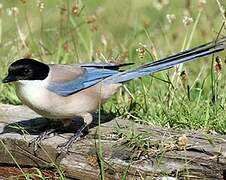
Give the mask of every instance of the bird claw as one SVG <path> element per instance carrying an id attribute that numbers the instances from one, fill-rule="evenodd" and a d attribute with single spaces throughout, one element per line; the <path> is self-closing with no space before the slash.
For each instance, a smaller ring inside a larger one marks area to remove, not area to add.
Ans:
<path id="1" fill-rule="evenodd" d="M 33 151 L 36 152 L 38 148 L 39 143 L 44 139 L 41 137 L 43 135 L 39 135 L 39 136 L 34 138 L 30 141 L 28 145 L 30 147 L 33 143 Z"/>
<path id="2" fill-rule="evenodd" d="M 30 148 L 31 144 L 35 144 L 33 146 L 33 151 L 36 152 L 38 148 L 38 146 L 40 146 L 39 144 L 44 140 L 49 138 L 50 134 L 56 131 L 56 129 L 51 129 L 43 132 L 39 135 L 31 140 L 28 145 Z"/>
<path id="3" fill-rule="evenodd" d="M 70 138 L 67 142 L 64 143 L 57 146 L 58 149 L 60 149 L 60 151 L 65 153 L 68 154 L 70 149 L 72 146 L 74 142 L 78 141 L 83 134 L 84 129 L 88 126 L 87 125 L 85 122 L 76 133 L 71 137 Z"/>
<path id="4" fill-rule="evenodd" d="M 65 153 L 68 154 L 71 147 L 72 147 L 73 143 L 74 143 L 79 140 L 83 133 L 80 131 L 77 133 L 75 133 L 72 137 L 71 136 L 69 140 L 64 143 L 58 145 L 57 148 L 58 149 L 60 149 L 60 151 Z"/>

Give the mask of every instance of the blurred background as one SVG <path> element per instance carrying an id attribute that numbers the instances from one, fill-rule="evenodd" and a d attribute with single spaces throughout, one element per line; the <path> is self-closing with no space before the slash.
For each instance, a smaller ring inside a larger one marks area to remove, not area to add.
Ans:
<path id="1" fill-rule="evenodd" d="M 65 64 L 95 61 L 116 62 L 114 63 L 134 62 L 136 66 L 159 59 L 194 46 L 214 40 L 218 37 L 225 36 L 226 0 L 214 0 L 210 1 L 204 0 L 173 0 L 120 0 L 109 1 L 101 0 L 58 0 L 54 1 L 40 0 L 33 1 L 25 0 L 0 0 L 0 73 L 1 80 L 7 72 L 7 67 L 16 59 L 25 57 L 37 59 L 47 63 L 61 63 Z M 226 133 L 225 95 L 226 91 L 225 80 L 225 63 L 226 51 L 213 57 L 203 58 L 198 61 L 147 77 L 130 82 L 115 96 L 100 109 L 108 113 L 137 121 L 165 127 L 196 129 L 203 129 L 209 132 Z M 21 104 L 16 95 L 13 85 L 0 85 L 0 100 L 2 103 Z"/>

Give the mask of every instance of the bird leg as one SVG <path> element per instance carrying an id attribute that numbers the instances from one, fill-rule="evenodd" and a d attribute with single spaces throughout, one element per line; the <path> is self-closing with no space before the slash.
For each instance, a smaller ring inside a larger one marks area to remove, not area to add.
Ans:
<path id="1" fill-rule="evenodd" d="M 68 141 L 62 144 L 58 145 L 58 148 L 61 148 L 64 152 L 68 153 L 69 149 L 71 148 L 72 144 L 78 140 L 79 140 L 79 139 L 83 134 L 84 129 L 87 128 L 88 125 L 91 124 L 91 123 L 93 119 L 92 115 L 89 113 L 86 113 L 78 115 L 81 116 L 83 118 L 84 122 L 84 123 L 77 131 Z"/>

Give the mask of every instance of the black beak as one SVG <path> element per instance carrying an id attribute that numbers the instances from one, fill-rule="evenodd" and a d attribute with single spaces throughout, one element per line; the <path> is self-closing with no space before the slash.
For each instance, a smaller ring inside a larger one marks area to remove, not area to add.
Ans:
<path id="1" fill-rule="evenodd" d="M 2 83 L 7 83 L 11 82 L 16 81 L 16 80 L 15 76 L 9 75 L 7 75 L 2 81 Z"/>

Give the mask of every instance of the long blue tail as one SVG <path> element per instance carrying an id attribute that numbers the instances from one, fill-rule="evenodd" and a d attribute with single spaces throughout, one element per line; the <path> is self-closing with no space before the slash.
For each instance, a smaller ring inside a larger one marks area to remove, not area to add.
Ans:
<path id="1" fill-rule="evenodd" d="M 219 40 L 210 42 L 194 48 L 184 51 L 168 57 L 143 65 L 135 69 L 121 72 L 117 74 L 107 78 L 102 82 L 119 83 L 125 82 L 136 78 L 141 77 L 147 75 L 153 74 L 153 73 L 157 72 L 174 67 L 176 65 L 183 63 L 192 61 L 201 57 L 207 56 L 220 51 L 224 50 L 226 47 L 226 37 L 224 37 L 220 39 Z"/>

